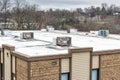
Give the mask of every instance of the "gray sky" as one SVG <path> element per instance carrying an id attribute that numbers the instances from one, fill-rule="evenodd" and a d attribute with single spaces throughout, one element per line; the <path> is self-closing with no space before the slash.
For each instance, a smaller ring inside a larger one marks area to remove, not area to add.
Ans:
<path id="1" fill-rule="evenodd" d="M 109 5 L 114 4 L 118 6 L 120 6 L 120 0 L 28 0 L 30 3 L 31 5 L 33 3 L 38 4 L 41 9 L 57 8 L 64 9 L 70 9 L 68 10 L 81 7 L 82 8 L 92 6 L 90 5 L 97 6 L 101 6 L 101 3 L 107 3 Z"/>

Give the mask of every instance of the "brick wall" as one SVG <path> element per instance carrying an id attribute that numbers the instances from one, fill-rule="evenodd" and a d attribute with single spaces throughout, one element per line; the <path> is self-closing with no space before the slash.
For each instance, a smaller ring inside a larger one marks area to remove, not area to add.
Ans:
<path id="1" fill-rule="evenodd" d="M 100 77 L 100 80 L 119 80 L 120 78 L 120 54 L 113 54 L 111 55 L 102 55 L 101 58 L 101 62 L 100 69 L 101 67 L 100 71 L 101 75 Z"/>
<path id="2" fill-rule="evenodd" d="M 59 59 L 54 59 L 56 60 L 49 60 L 43 61 L 31 62 L 30 66 L 31 64 L 31 72 L 30 70 L 31 74 L 30 72 L 31 78 L 31 80 L 59 80 L 59 72 L 60 74 L 59 69 L 60 68 L 59 65 L 60 67 L 59 63 Z"/>
<path id="3" fill-rule="evenodd" d="M 16 60 L 16 74 L 17 80 L 28 80 L 28 69 L 27 62 L 18 58 Z"/>

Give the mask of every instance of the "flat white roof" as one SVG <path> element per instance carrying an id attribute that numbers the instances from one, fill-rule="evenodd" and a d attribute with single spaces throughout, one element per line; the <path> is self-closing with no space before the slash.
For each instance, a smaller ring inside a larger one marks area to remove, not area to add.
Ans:
<path id="1" fill-rule="evenodd" d="M 110 50 L 116 49 L 120 49 L 120 36 L 118 35 L 111 34 L 107 37 L 101 37 L 94 35 L 96 36 L 92 35 L 86 35 L 86 32 L 70 33 L 65 32 L 67 31 L 60 31 L 48 32 L 42 31 L 44 32 L 40 31 L 36 30 L 37 31 L 12 31 L 12 35 L 15 36 L 20 36 L 20 33 L 25 32 L 34 32 L 34 38 L 35 40 L 28 41 L 26 40 L 22 40 L 19 38 L 9 37 L 5 37 L 1 36 L 0 39 L 0 46 L 2 46 L 2 44 L 8 44 L 14 46 L 15 46 L 15 51 L 22 53 L 29 56 L 45 56 L 52 55 L 67 54 L 68 52 L 68 48 L 61 48 L 57 46 L 54 46 L 57 48 L 50 48 L 51 44 L 52 46 L 53 38 L 54 38 L 62 36 L 68 36 L 72 38 L 72 46 L 76 48 L 77 47 L 81 48 L 88 47 L 93 47 L 93 51 Z"/>

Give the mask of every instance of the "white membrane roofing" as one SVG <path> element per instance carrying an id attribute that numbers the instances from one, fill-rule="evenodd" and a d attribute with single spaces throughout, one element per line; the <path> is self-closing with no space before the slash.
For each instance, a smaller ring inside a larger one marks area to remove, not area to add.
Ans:
<path id="1" fill-rule="evenodd" d="M 93 47 L 93 51 L 109 50 L 120 49 L 120 35 L 112 34 L 111 34 L 107 37 L 102 37 L 91 34 L 86 35 L 86 32 L 69 33 L 68 33 L 65 31 L 56 31 L 50 32 L 35 30 L 31 31 L 12 31 L 12 35 L 11 37 L 7 37 L 1 36 L 0 39 L 0 46 L 2 46 L 2 44 L 6 44 L 10 45 L 15 46 L 15 51 L 19 52 L 26 55 L 31 56 L 29 57 L 36 56 L 46 56 L 55 55 L 64 54 L 68 54 L 68 48 L 63 48 L 58 46 L 54 46 L 54 48 L 49 48 L 51 47 L 53 42 L 53 38 L 64 36 L 68 36 L 72 38 L 72 44 L 73 48 L 80 47 L 78 48 Z M 22 40 L 19 38 L 14 38 L 14 36 L 19 36 L 20 38 L 20 34 L 23 32 L 33 32 L 34 34 L 34 39 L 36 40 Z"/>

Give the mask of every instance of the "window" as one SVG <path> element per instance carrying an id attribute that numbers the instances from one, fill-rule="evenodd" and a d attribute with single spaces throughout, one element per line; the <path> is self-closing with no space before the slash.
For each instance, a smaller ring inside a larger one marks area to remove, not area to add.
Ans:
<path id="1" fill-rule="evenodd" d="M 99 69 L 93 69 L 92 72 L 92 80 L 99 80 Z"/>
<path id="2" fill-rule="evenodd" d="M 61 76 L 61 80 L 69 80 L 69 73 L 62 73 Z"/>
<path id="3" fill-rule="evenodd" d="M 0 71 L 1 76 L 1 80 L 3 80 L 3 73 L 4 75 L 3 70 L 3 64 L 1 62 L 1 73 Z"/>
<path id="4" fill-rule="evenodd" d="M 15 74 L 13 72 L 11 76 L 12 79 L 10 80 L 17 80 L 15 78 Z"/>

